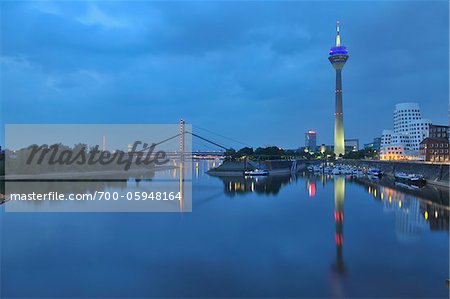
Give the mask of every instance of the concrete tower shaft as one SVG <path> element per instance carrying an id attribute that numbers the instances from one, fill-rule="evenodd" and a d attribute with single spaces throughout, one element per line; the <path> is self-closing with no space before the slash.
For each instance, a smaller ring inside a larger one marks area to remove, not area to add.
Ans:
<path id="1" fill-rule="evenodd" d="M 348 58 L 348 51 L 346 47 L 341 45 L 340 30 L 340 25 L 338 20 L 337 23 L 336 45 L 330 49 L 329 56 L 329 60 L 334 68 L 336 72 L 335 104 L 335 113 L 334 136 L 334 152 L 338 158 L 340 154 L 345 155 L 344 131 L 343 120 L 343 110 L 342 87 L 342 70 Z"/>

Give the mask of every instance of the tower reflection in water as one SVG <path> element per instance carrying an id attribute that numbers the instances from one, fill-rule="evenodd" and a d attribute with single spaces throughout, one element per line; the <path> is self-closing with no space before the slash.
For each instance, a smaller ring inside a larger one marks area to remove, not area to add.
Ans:
<path id="1" fill-rule="evenodd" d="M 335 271 L 342 274 L 346 274 L 346 267 L 344 262 L 343 253 L 343 239 L 344 217 L 344 207 L 345 185 L 345 178 L 340 176 L 336 176 L 334 180 L 334 209 L 335 231 L 336 257 L 336 261 L 333 267 Z"/>

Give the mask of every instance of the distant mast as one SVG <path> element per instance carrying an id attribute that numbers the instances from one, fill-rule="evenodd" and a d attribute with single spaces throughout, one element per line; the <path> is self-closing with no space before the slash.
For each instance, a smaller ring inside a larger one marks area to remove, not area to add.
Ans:
<path id="1" fill-rule="evenodd" d="M 334 152 L 337 158 L 341 155 L 345 154 L 344 134 L 343 117 L 343 111 L 342 88 L 342 69 L 349 56 L 348 55 L 348 51 L 345 46 L 341 46 L 340 27 L 340 23 L 341 22 L 337 21 L 336 26 L 336 45 L 330 49 L 329 56 L 329 60 L 334 68 L 336 72 L 335 104 L 335 108 L 334 139 Z"/>

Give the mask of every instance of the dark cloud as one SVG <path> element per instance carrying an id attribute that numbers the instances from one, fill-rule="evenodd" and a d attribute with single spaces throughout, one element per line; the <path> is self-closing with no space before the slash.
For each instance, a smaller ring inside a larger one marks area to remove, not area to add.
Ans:
<path id="1" fill-rule="evenodd" d="M 350 48 L 350 58 L 344 70 L 344 100 L 346 136 L 358 138 L 367 143 L 384 128 L 392 126 L 392 112 L 395 102 L 414 101 L 420 104 L 425 116 L 439 123 L 446 123 L 448 102 L 448 3 L 435 1 L 321 2 L 228 2 L 135 2 L 131 5 L 117 2 L 2 2 L 1 21 L 4 122 L 99 122 L 172 123 L 183 117 L 189 122 L 255 145 L 277 144 L 287 147 L 302 146 L 304 132 L 309 129 L 317 129 L 320 142 L 331 143 L 333 131 L 334 73 L 327 59 L 328 50 L 334 41 L 334 22 L 339 17 L 342 22 L 342 40 Z"/>

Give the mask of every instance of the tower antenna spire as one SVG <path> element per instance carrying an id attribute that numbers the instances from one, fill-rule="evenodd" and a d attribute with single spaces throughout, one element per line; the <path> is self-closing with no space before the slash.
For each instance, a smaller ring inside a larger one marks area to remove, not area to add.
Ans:
<path id="1" fill-rule="evenodd" d="M 339 20 L 337 20 L 336 25 L 337 34 L 336 39 L 336 46 L 339 47 L 340 45 L 340 24 Z"/>

